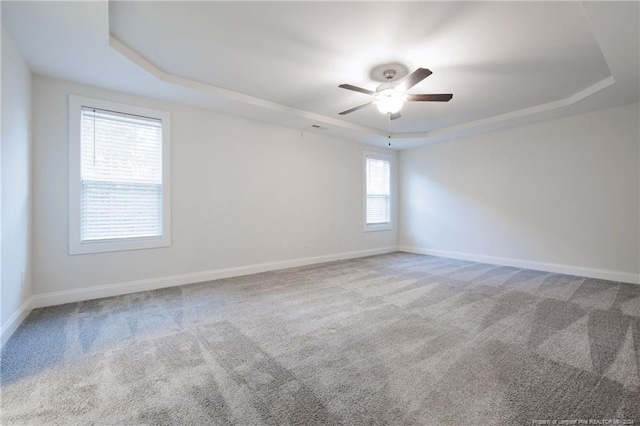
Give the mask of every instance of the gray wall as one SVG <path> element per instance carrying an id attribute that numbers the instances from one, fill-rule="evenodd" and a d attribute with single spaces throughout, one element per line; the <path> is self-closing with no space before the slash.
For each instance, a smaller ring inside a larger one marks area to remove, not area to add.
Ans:
<path id="1" fill-rule="evenodd" d="M 1 57 L 2 119 L 1 166 L 1 253 L 0 257 L 1 295 L 1 308 L 2 340 L 6 337 L 5 331 L 13 325 L 8 322 L 14 315 L 19 313 L 19 309 L 31 296 L 30 274 L 31 270 L 30 257 L 31 209 L 31 72 L 7 33 L 2 27 Z"/>
<path id="2" fill-rule="evenodd" d="M 363 151 L 373 147 L 319 135 L 257 122 L 200 109 L 143 98 L 39 76 L 34 76 L 34 243 L 33 258 L 34 294 L 65 291 L 221 269 L 341 253 L 397 246 L 397 230 L 363 233 Z M 165 248 L 69 256 L 68 251 L 67 223 L 68 217 L 67 190 L 68 158 L 67 106 L 69 93 L 167 111 L 171 113 L 172 247 Z M 285 239 L 289 244 L 287 251 L 281 248 Z"/>
<path id="3" fill-rule="evenodd" d="M 469 259 L 509 263 L 536 267 L 535 262 L 607 271 L 638 276 L 639 268 L 639 132 L 638 103 L 585 114 L 447 142 L 401 152 L 399 158 L 400 180 L 400 245 L 420 251 L 447 254 Z M 590 273 L 576 268 L 568 268 L 567 271 Z"/>

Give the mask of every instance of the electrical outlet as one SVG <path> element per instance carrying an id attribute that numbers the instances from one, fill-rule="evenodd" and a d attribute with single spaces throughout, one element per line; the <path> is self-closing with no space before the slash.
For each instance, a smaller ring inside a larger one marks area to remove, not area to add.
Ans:
<path id="1" fill-rule="evenodd" d="M 25 283 L 25 271 L 21 271 L 21 275 L 20 279 L 21 287 L 24 287 Z"/>
<path id="2" fill-rule="evenodd" d="M 306 240 L 306 238 L 303 242 L 303 248 L 308 248 L 309 246 L 309 240 Z"/>
<path id="3" fill-rule="evenodd" d="M 282 250 L 288 250 L 289 246 L 288 241 L 284 240 L 282 243 Z"/>

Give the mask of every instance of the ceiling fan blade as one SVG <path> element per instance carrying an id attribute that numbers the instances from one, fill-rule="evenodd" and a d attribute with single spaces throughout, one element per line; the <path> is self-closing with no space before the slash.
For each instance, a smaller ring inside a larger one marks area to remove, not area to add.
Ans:
<path id="1" fill-rule="evenodd" d="M 430 70 L 425 68 L 417 68 L 414 72 L 407 77 L 400 85 L 403 90 L 406 91 L 420 82 L 427 77 L 433 73 Z"/>
<path id="2" fill-rule="evenodd" d="M 406 100 L 409 101 L 416 101 L 447 102 L 452 99 L 453 95 L 451 94 L 414 94 L 412 95 L 407 95 Z"/>
<path id="3" fill-rule="evenodd" d="M 345 89 L 354 91 L 370 95 L 374 95 L 377 93 L 376 92 L 366 89 L 355 86 L 348 84 L 342 84 L 338 87 Z"/>
<path id="4" fill-rule="evenodd" d="M 401 113 L 399 112 L 395 112 L 397 113 L 390 114 L 390 120 L 394 120 L 399 118 L 401 117 Z"/>
<path id="5" fill-rule="evenodd" d="M 350 109 L 339 113 L 339 115 L 344 115 L 357 111 L 366 107 L 372 104 L 374 102 L 371 102 L 364 104 Z"/>

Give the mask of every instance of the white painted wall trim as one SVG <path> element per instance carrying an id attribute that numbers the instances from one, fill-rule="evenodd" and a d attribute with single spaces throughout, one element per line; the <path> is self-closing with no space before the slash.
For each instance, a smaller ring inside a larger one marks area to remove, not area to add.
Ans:
<path id="1" fill-rule="evenodd" d="M 34 299 L 33 296 L 28 298 L 0 329 L 0 347 L 1 349 L 9 339 L 30 313 L 34 307 L 33 305 Z"/>
<path id="2" fill-rule="evenodd" d="M 394 252 L 398 251 L 464 260 L 529 269 L 631 283 L 640 285 L 640 274 L 549 263 L 449 251 L 406 246 L 389 246 L 387 247 L 280 261 L 206 271 L 147 279 L 107 285 L 34 295 L 27 300 L 0 330 L 0 347 L 2 347 L 33 309 L 38 308 L 139 292 L 181 285 L 284 269 L 340 260 L 350 259 Z"/>
<path id="3" fill-rule="evenodd" d="M 303 266 L 333 261 L 363 257 L 399 251 L 397 245 L 380 248 L 348 252 L 319 256 L 302 258 L 243 266 L 154 278 L 71 290 L 34 295 L 32 308 L 38 308 L 107 297 L 201 282 L 252 274 L 295 267 Z"/>
<path id="4" fill-rule="evenodd" d="M 525 260 L 481 255 L 477 254 L 449 251 L 407 246 L 399 246 L 398 250 L 404 252 L 429 255 L 484 263 L 550 272 L 622 282 L 636 284 L 640 284 L 640 274 L 625 272 L 582 267 L 578 266 L 541 262 Z"/>
<path id="5" fill-rule="evenodd" d="M 380 248 L 348 252 L 265 263 L 229 268 L 206 271 L 140 280 L 65 291 L 55 292 L 35 295 L 27 299 L 0 330 L 0 348 L 5 344 L 26 318 L 33 309 L 57 305 L 139 292 L 175 286 L 208 281 L 245 275 L 340 260 L 350 259 L 394 252 L 398 251 L 398 246 L 389 246 Z"/>

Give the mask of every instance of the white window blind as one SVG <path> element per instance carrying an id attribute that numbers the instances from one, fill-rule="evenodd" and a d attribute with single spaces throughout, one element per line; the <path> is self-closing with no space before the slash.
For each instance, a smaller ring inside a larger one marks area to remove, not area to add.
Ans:
<path id="1" fill-rule="evenodd" d="M 163 185 L 162 120 L 86 107 L 81 108 L 81 194 L 80 235 L 83 242 L 163 237 Z"/>
<path id="2" fill-rule="evenodd" d="M 386 224 L 390 223 L 390 209 L 391 205 L 390 194 L 390 161 L 382 159 L 366 156 L 366 224 Z"/>

